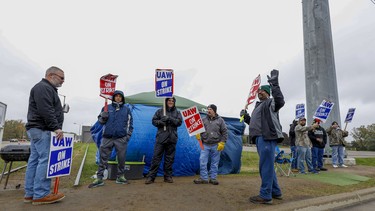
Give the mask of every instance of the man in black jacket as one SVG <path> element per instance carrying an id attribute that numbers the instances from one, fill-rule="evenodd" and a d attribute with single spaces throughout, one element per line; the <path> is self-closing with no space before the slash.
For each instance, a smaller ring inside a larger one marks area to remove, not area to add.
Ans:
<path id="1" fill-rule="evenodd" d="M 325 129 L 319 125 L 321 121 L 320 119 L 314 119 L 313 123 L 318 123 L 318 127 L 308 132 L 308 135 L 311 141 L 313 146 L 311 150 L 312 152 L 312 162 L 313 168 L 317 171 L 327 171 L 327 169 L 323 167 L 323 161 L 324 149 L 327 142 L 327 135 Z"/>
<path id="2" fill-rule="evenodd" d="M 157 129 L 156 141 L 154 149 L 154 152 L 150 168 L 145 184 L 149 184 L 154 183 L 155 178 L 157 175 L 158 169 L 163 156 L 164 154 L 164 182 L 173 183 L 172 175 L 173 173 L 172 166 L 174 162 L 177 141 L 178 139 L 177 129 L 182 123 L 182 118 L 181 114 L 177 109 L 175 105 L 176 100 L 173 96 L 172 98 L 165 98 L 165 109 L 166 113 L 164 115 L 163 108 L 158 109 L 155 113 L 152 119 L 152 123 Z"/>
<path id="3" fill-rule="evenodd" d="M 30 149 L 31 153 L 28 162 L 25 178 L 25 192 L 24 201 L 25 203 L 42 204 L 47 204 L 56 202 L 62 200 L 65 196 L 61 193 L 50 193 L 51 183 L 51 179 L 46 178 L 51 140 L 51 132 L 55 132 L 58 140 L 63 139 L 63 134 L 62 127 L 64 119 L 63 111 L 59 96 L 58 95 L 57 88 L 62 86 L 64 82 L 64 72 L 60 68 L 52 66 L 46 72 L 44 78 L 31 89 L 30 93 L 26 127 L 28 135 L 30 139 Z"/>

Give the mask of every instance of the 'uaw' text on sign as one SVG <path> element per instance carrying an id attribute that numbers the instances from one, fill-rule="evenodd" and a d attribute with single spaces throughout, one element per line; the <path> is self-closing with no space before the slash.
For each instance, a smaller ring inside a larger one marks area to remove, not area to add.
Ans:
<path id="1" fill-rule="evenodd" d="M 201 117 L 196 106 L 193 107 L 189 108 L 181 111 L 186 127 L 190 136 L 192 136 L 206 131 L 205 130 Z"/>
<path id="2" fill-rule="evenodd" d="M 60 140 L 57 140 L 55 133 L 51 132 L 51 143 L 47 173 L 47 178 L 57 177 L 60 176 L 69 175 L 71 170 L 72 161 L 73 149 L 73 138 L 74 138 L 72 134 L 64 134 L 64 138 Z"/>
<path id="3" fill-rule="evenodd" d="M 331 112 L 334 105 L 334 104 L 335 103 L 324 100 L 323 100 L 321 104 L 317 109 L 313 117 L 314 118 L 316 118 L 322 120 L 323 124 L 326 121 L 330 113 Z"/>
<path id="4" fill-rule="evenodd" d="M 301 119 L 299 118 L 305 117 L 305 105 L 303 104 L 297 104 L 296 107 L 296 119 Z"/>
<path id="5" fill-rule="evenodd" d="M 156 97 L 172 97 L 173 95 L 174 76 L 173 71 L 172 69 L 156 69 L 155 78 L 155 91 Z"/>

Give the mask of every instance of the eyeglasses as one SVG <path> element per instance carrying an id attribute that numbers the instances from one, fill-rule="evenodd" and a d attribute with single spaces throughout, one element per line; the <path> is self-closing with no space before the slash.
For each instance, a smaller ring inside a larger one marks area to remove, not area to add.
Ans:
<path id="1" fill-rule="evenodd" d="M 66 79 L 65 78 L 61 76 L 57 75 L 59 74 L 52 73 L 52 74 L 57 76 L 62 80 Z"/>

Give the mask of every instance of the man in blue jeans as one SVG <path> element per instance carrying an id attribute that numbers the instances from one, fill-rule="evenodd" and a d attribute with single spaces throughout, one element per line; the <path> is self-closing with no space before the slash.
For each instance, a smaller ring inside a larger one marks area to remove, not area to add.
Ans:
<path id="1" fill-rule="evenodd" d="M 50 193 L 51 183 L 51 179 L 46 178 L 47 172 L 51 139 L 51 132 L 55 132 L 58 140 L 63 138 L 63 134 L 62 127 L 64 119 L 63 111 L 59 96 L 58 95 L 57 88 L 62 86 L 64 82 L 64 72 L 60 68 L 52 66 L 47 70 L 43 79 L 32 88 L 30 92 L 29 103 L 27 118 L 28 121 L 26 125 L 27 133 L 30 139 L 30 149 L 31 153 L 28 162 L 25 178 L 25 190 L 24 203 L 32 203 L 33 205 L 53 203 L 62 200 L 65 196 L 61 193 Z"/>
<path id="2" fill-rule="evenodd" d="M 223 119 L 217 113 L 217 108 L 215 104 L 210 104 L 207 108 L 207 116 L 203 118 L 203 123 L 206 131 L 200 134 L 200 137 L 203 143 L 203 148 L 200 153 L 200 178 L 194 180 L 193 182 L 196 184 L 209 184 L 218 185 L 219 183 L 217 179 L 218 167 L 220 159 L 220 153 L 224 148 L 226 142 L 228 138 L 228 133 L 227 128 Z M 208 173 L 208 164 L 209 158 L 211 161 L 210 169 Z"/>
<path id="3" fill-rule="evenodd" d="M 250 202 L 258 204 L 272 204 L 272 198 L 282 200 L 282 193 L 278 183 L 277 177 L 274 168 L 275 150 L 277 143 L 282 142 L 284 138 L 279 118 L 279 111 L 285 104 L 284 98 L 279 85 L 278 79 L 279 71 L 277 70 L 271 70 L 271 77 L 267 75 L 269 85 L 262 85 L 258 91 L 258 97 L 259 101 L 256 104 L 251 116 L 249 123 L 250 136 L 256 141 L 257 150 L 259 157 L 259 171 L 262 182 L 260 188 L 259 195 L 248 198 Z M 270 97 L 272 89 L 272 98 Z"/>

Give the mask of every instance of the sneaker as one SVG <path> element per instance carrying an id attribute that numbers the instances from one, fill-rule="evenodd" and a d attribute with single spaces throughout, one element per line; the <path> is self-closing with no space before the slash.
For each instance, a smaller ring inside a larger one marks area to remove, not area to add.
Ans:
<path id="1" fill-rule="evenodd" d="M 343 164 L 338 167 L 345 168 L 349 167 L 344 164 Z"/>
<path id="2" fill-rule="evenodd" d="M 204 180 L 200 178 L 196 179 L 193 181 L 195 184 L 207 184 L 210 183 L 206 180 Z"/>
<path id="3" fill-rule="evenodd" d="M 124 176 L 119 176 L 121 177 L 117 177 L 116 182 L 116 184 L 128 184 L 128 182 Z"/>
<path id="4" fill-rule="evenodd" d="M 249 201 L 256 204 L 272 204 L 272 199 L 265 199 L 261 198 L 258 194 L 258 196 L 254 196 L 249 198 Z"/>
<path id="5" fill-rule="evenodd" d="M 334 168 L 338 168 L 338 166 L 334 164 L 333 167 Z"/>
<path id="6" fill-rule="evenodd" d="M 322 167 L 321 166 L 320 171 L 327 171 L 329 169 Z"/>
<path id="7" fill-rule="evenodd" d="M 61 193 L 54 194 L 52 193 L 42 198 L 38 199 L 32 201 L 33 206 L 34 205 L 49 204 L 57 202 L 63 199 L 64 197 L 65 199 L 65 195 Z"/>
<path id="8" fill-rule="evenodd" d="M 32 203 L 33 199 L 32 195 L 31 197 L 24 197 L 24 203 Z"/>
<path id="9" fill-rule="evenodd" d="M 146 177 L 148 178 L 146 179 L 145 184 L 150 184 L 154 183 L 154 178 L 150 177 Z"/>
<path id="10" fill-rule="evenodd" d="M 214 185 L 218 185 L 219 183 L 217 179 L 211 179 L 210 178 L 209 183 Z"/>
<path id="11" fill-rule="evenodd" d="M 164 182 L 169 183 L 173 183 L 174 182 L 172 178 L 173 177 L 164 177 Z"/>
<path id="12" fill-rule="evenodd" d="M 89 185 L 88 188 L 93 188 L 101 186 L 105 185 L 104 184 L 103 180 L 99 179 L 95 179 L 94 182 Z"/>
<path id="13" fill-rule="evenodd" d="M 321 169 L 317 167 L 316 169 L 315 167 L 315 171 L 321 171 Z"/>
<path id="14" fill-rule="evenodd" d="M 282 200 L 283 198 L 282 194 L 278 195 L 272 195 L 272 198 L 275 199 Z"/>
<path id="15" fill-rule="evenodd" d="M 303 174 L 306 175 L 308 173 L 304 172 L 299 172 L 299 174 Z"/>

